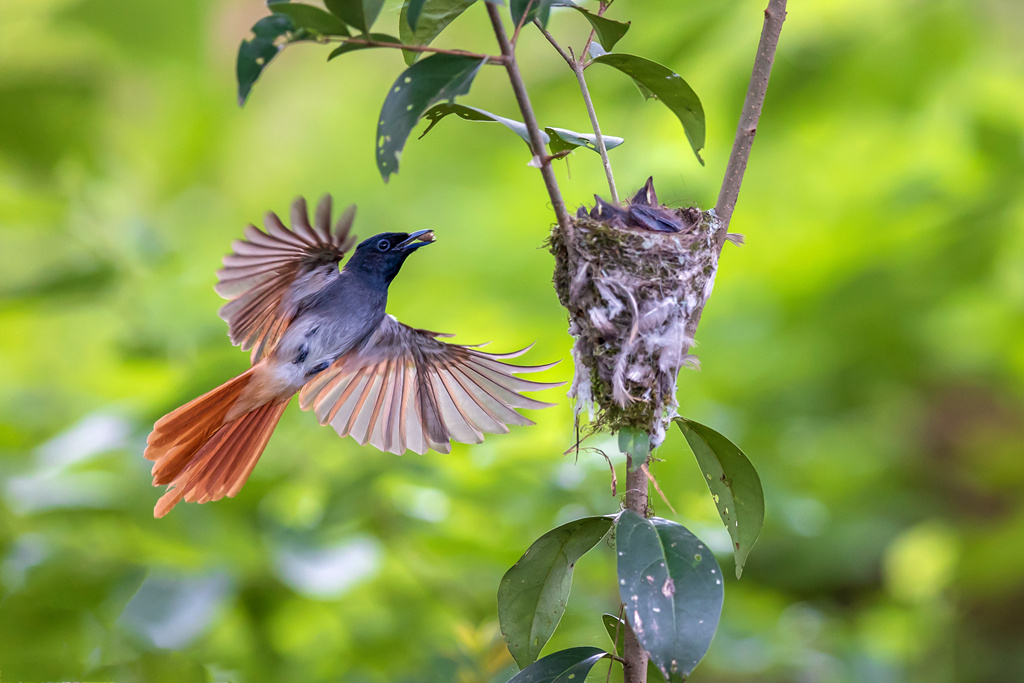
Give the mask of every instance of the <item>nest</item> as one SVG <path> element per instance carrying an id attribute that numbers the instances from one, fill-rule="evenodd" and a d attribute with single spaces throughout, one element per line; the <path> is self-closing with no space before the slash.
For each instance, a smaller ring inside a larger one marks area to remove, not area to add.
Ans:
<path id="1" fill-rule="evenodd" d="M 697 318 L 711 292 L 718 263 L 715 213 L 692 208 L 674 209 L 658 204 L 650 178 L 642 190 L 625 206 L 614 206 L 596 197 L 593 209 L 580 208 L 568 230 L 555 225 L 548 245 L 556 260 L 554 283 L 559 298 L 569 315 L 569 332 L 576 339 L 573 351 L 576 372 L 568 396 L 577 398 L 577 416 L 585 409 L 590 413 L 589 431 L 607 430 L 616 432 L 625 427 L 648 430 L 653 448 L 663 441 L 668 421 L 676 415 L 676 381 L 682 366 L 698 367 L 697 359 L 689 353 Z"/>

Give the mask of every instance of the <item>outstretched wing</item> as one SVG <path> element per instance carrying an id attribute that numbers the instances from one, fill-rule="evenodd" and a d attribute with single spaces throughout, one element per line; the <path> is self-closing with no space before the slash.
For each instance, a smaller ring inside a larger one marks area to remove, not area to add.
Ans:
<path id="1" fill-rule="evenodd" d="M 291 206 L 291 229 L 287 228 L 275 213 L 269 212 L 264 219 L 266 233 L 251 225 L 245 227 L 245 239 L 232 243 L 233 252 L 223 258 L 224 267 L 217 272 L 218 282 L 214 290 L 229 301 L 218 313 L 228 324 L 231 342 L 245 350 L 252 349 L 251 360 L 253 365 L 273 350 L 296 312 L 296 305 L 300 299 L 317 291 L 338 276 L 338 263 L 355 241 L 355 235 L 349 235 L 356 207 L 351 206 L 340 216 L 332 231 L 330 227 L 332 204 L 330 195 L 325 195 L 318 205 L 313 226 L 309 221 L 305 199 L 298 197 Z"/>
<path id="2" fill-rule="evenodd" d="M 514 408 L 541 408 L 554 405 L 525 397 L 519 392 L 540 390 L 564 384 L 535 382 L 517 378 L 515 374 L 538 372 L 556 365 L 516 366 L 501 361 L 524 354 L 530 347 L 510 354 L 490 354 L 475 348 L 438 341 L 437 333 L 413 329 L 388 316 L 362 346 L 335 361 L 332 366 L 309 381 L 300 391 L 300 405 L 303 410 L 313 409 L 321 424 L 330 424 L 342 436 L 352 435 L 362 446 L 368 442 L 380 450 L 400 454 L 409 449 L 423 455 L 427 449 L 449 453 L 452 440 L 465 443 L 481 443 L 484 433 L 507 433 L 509 424 L 526 425 L 534 423 L 516 412 Z"/>

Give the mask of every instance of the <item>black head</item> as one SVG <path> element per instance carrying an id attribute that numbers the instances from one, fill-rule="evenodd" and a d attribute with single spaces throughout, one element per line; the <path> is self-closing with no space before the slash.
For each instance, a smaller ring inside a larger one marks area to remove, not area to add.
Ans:
<path id="1" fill-rule="evenodd" d="M 417 249 L 432 243 L 434 239 L 432 230 L 422 230 L 411 233 L 389 232 L 376 235 L 360 243 L 344 267 L 348 270 L 357 270 L 382 279 L 385 285 L 390 283 L 400 270 L 406 258 Z"/>

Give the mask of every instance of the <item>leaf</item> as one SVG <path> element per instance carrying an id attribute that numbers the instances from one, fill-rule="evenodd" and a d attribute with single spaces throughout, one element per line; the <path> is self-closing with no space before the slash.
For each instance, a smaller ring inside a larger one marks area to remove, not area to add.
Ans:
<path id="1" fill-rule="evenodd" d="M 500 627 L 511 654 L 521 668 L 533 663 L 553 633 L 566 607 L 575 563 L 607 534 L 614 521 L 611 517 L 588 517 L 575 520 L 552 530 L 540 537 L 504 575 L 498 588 L 498 611 Z"/>
<path id="2" fill-rule="evenodd" d="M 572 150 L 582 146 L 599 153 L 595 134 L 585 134 L 554 127 L 545 127 L 546 133 L 551 136 L 549 146 L 553 155 L 563 151 Z M 624 138 L 603 135 L 606 150 L 614 149 L 624 142 Z"/>
<path id="3" fill-rule="evenodd" d="M 549 20 L 551 7 L 558 6 L 574 7 L 572 0 L 510 0 L 510 10 L 513 26 L 525 25 L 534 20 L 538 21 L 542 27 L 546 28 Z"/>
<path id="4" fill-rule="evenodd" d="M 403 72 L 394 83 L 385 100 L 378 122 L 376 155 L 378 168 L 386 183 L 390 175 L 397 172 L 401 153 L 411 131 L 425 110 L 438 101 L 453 99 L 468 92 L 473 79 L 486 60 L 459 55 L 435 54 L 418 62 Z"/>
<path id="5" fill-rule="evenodd" d="M 615 44 L 624 36 L 630 27 L 630 22 L 621 22 L 609 19 L 594 13 L 584 8 L 574 5 L 569 5 L 585 16 L 584 17 L 588 20 L 595 32 L 600 43 L 604 50 L 609 50 L 613 49 Z"/>
<path id="6" fill-rule="evenodd" d="M 330 53 L 328 57 L 328 61 L 336 57 L 349 52 L 378 47 L 378 46 L 352 42 L 345 42 Z M 375 33 L 371 33 L 364 37 L 370 40 L 374 41 L 398 44 L 401 42 L 398 38 L 387 34 Z"/>
<path id="7" fill-rule="evenodd" d="M 720 619 L 723 597 L 722 575 L 713 554 L 701 541 L 681 525 L 661 518 L 645 519 L 630 509 L 620 513 L 616 526 L 616 540 L 620 596 L 625 608 L 626 621 L 663 676 L 673 683 L 684 680 L 703 657 L 710 645 Z"/>
<path id="8" fill-rule="evenodd" d="M 514 132 L 529 145 L 531 144 L 527 128 L 522 122 L 502 117 L 478 108 L 448 102 L 437 104 L 424 113 L 423 117 L 430 121 L 428 126 L 419 137 L 423 137 L 442 119 L 448 115 L 454 114 L 465 120 L 472 121 L 495 122 L 501 123 Z M 546 145 L 549 140 L 546 134 L 542 133 Z"/>
<path id="9" fill-rule="evenodd" d="M 257 21 L 252 28 L 253 37 L 240 43 L 236 66 L 236 74 L 238 85 L 238 100 L 240 106 L 244 105 L 253 85 L 267 66 L 283 47 L 276 42 L 294 30 L 294 25 L 289 17 L 282 14 L 273 14 Z"/>
<path id="10" fill-rule="evenodd" d="M 650 453 L 650 444 L 649 435 L 646 430 L 623 427 L 618 434 L 618 444 L 620 452 L 628 455 L 630 469 L 636 469 L 648 461 Z"/>
<path id="11" fill-rule="evenodd" d="M 363 34 L 367 34 L 380 13 L 384 0 L 324 0 L 324 4 L 331 13 L 340 19 L 346 24 L 358 30 Z"/>
<path id="12" fill-rule="evenodd" d="M 606 613 L 602 615 L 602 622 L 610 638 L 613 642 L 615 655 L 623 656 L 625 637 L 625 632 L 628 627 L 623 620 L 612 614 Z M 653 663 L 649 659 L 648 666 L 647 679 L 648 683 L 656 683 L 665 679 L 661 673 Z"/>
<path id="13" fill-rule="evenodd" d="M 547 656 L 526 667 L 512 678 L 508 683 L 583 683 L 590 671 L 597 662 L 610 655 L 606 651 L 593 647 L 576 647 L 560 651 Z"/>
<path id="14" fill-rule="evenodd" d="M 693 151 L 702 165 L 704 163 L 699 154 L 705 143 L 705 120 L 703 108 L 697 95 L 680 76 L 663 65 L 634 55 L 619 53 L 608 53 L 594 58 L 592 63 L 599 63 L 609 65 L 630 76 L 636 81 L 642 92 L 649 91 L 667 106 L 675 114 L 682 124 Z"/>
<path id="15" fill-rule="evenodd" d="M 678 416 L 674 420 L 685 437 L 704 475 L 722 520 L 728 530 L 733 542 L 737 579 L 741 575 L 746 559 L 762 528 L 765 512 L 763 490 L 756 470 L 741 450 L 724 436 L 709 427 Z"/>
<path id="16" fill-rule="evenodd" d="M 402 43 L 414 45 L 428 45 L 454 20 L 473 4 L 476 0 L 427 0 L 421 4 L 416 17 L 416 29 L 412 29 L 413 23 L 409 15 L 413 8 L 411 3 L 402 7 L 399 25 L 399 34 Z M 412 64 L 419 57 L 419 53 L 404 52 L 404 56 L 407 64 Z"/>
<path id="17" fill-rule="evenodd" d="M 304 28 L 321 35 L 349 36 L 350 34 L 345 24 L 335 16 L 318 7 L 298 3 L 282 2 L 268 4 L 269 9 L 276 14 L 282 14 L 288 16 L 296 28 Z"/>

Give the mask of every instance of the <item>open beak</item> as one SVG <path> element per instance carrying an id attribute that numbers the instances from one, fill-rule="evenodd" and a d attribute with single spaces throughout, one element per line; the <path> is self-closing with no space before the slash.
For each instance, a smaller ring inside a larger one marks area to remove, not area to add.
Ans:
<path id="1" fill-rule="evenodd" d="M 407 239 L 398 245 L 398 249 L 405 251 L 412 251 L 426 245 L 433 243 L 435 239 L 433 231 L 429 229 L 425 229 L 411 233 Z"/>

